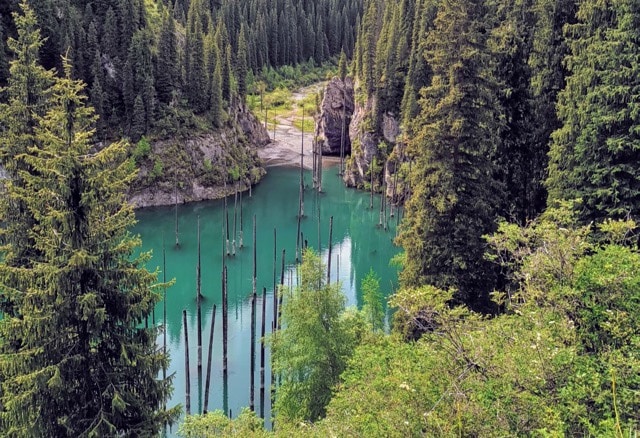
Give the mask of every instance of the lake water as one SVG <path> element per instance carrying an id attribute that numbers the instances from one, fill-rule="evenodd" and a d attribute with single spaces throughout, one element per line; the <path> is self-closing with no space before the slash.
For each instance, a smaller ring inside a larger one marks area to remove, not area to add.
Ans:
<path id="1" fill-rule="evenodd" d="M 226 257 L 228 273 L 228 381 L 224 386 L 222 368 L 222 332 L 221 279 L 223 248 L 224 201 L 220 200 L 178 206 L 179 248 L 175 248 L 175 209 L 171 207 L 146 208 L 137 212 L 138 224 L 133 231 L 142 237 L 143 250 L 153 250 L 153 258 L 146 267 L 162 271 L 164 245 L 166 258 L 166 279 L 176 279 L 175 285 L 167 290 L 166 306 L 167 318 L 167 347 L 171 357 L 171 365 L 167 372 L 174 375 L 174 393 L 169 405 L 185 404 L 185 346 L 182 319 L 182 310 L 187 309 L 190 362 L 191 413 L 200 413 L 203 407 L 209 335 L 213 305 L 217 305 L 214 338 L 212 374 L 208 410 L 222 409 L 235 417 L 242 407 L 249 405 L 250 375 L 251 304 L 253 265 L 252 222 L 255 214 L 257 225 L 257 316 L 255 392 L 255 410 L 260 414 L 260 338 L 262 291 L 266 288 L 266 332 L 270 332 L 272 320 L 274 273 L 274 229 L 277 229 L 276 248 L 277 257 L 276 278 L 280 282 L 282 249 L 286 249 L 285 285 L 295 284 L 295 255 L 300 169 L 270 168 L 268 174 L 258 186 L 254 187 L 252 197 L 243 194 L 242 223 L 244 248 L 237 250 L 235 257 Z M 375 196 L 373 209 L 369 209 L 370 199 L 368 194 L 344 187 L 338 176 L 336 166 L 323 170 L 323 193 L 318 195 L 311 188 L 311 173 L 305 171 L 305 215 L 301 224 L 301 232 L 309 247 L 320 250 L 326 264 L 328 255 L 329 223 L 333 215 L 331 281 L 340 280 L 348 306 L 362 306 L 361 280 L 372 268 L 381 279 L 381 288 L 386 298 L 397 287 L 397 267 L 389 265 L 390 259 L 401 250 L 393 244 L 396 230 L 396 218 L 389 218 L 388 230 L 379 227 L 380 196 Z M 196 281 L 198 216 L 200 221 L 202 281 L 202 378 L 198 379 L 197 358 Z M 264 407 L 266 425 L 270 427 L 270 355 L 266 350 L 266 393 Z M 233 239 L 234 199 L 233 195 L 227 199 L 231 241 Z M 155 308 L 155 323 L 162 324 L 163 302 Z M 238 208 L 236 230 L 240 231 L 240 216 Z M 157 343 L 162 346 L 162 334 Z M 170 436 L 178 429 L 174 426 Z"/>

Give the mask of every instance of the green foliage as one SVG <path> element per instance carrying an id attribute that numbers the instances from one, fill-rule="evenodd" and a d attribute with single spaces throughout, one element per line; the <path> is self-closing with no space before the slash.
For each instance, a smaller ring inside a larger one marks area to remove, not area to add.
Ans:
<path id="1" fill-rule="evenodd" d="M 219 410 L 202 415 L 193 415 L 187 416 L 179 428 L 178 434 L 186 438 L 223 437 L 235 436 L 256 438 L 261 437 L 265 437 L 269 435 L 263 428 L 263 420 L 247 408 L 243 408 L 237 418 L 231 419 Z"/>
<path id="2" fill-rule="evenodd" d="M 157 158 L 154 160 L 154 164 L 152 170 L 150 174 L 151 178 L 154 179 L 158 178 L 163 175 L 163 172 L 164 166 L 161 160 Z"/>
<path id="3" fill-rule="evenodd" d="M 162 26 L 158 43 L 158 53 L 156 83 L 156 89 L 158 97 L 161 103 L 168 104 L 174 99 L 174 94 L 177 90 L 179 86 L 179 79 L 178 48 L 176 37 L 176 32 L 175 21 L 166 10 L 162 19 Z"/>
<path id="4" fill-rule="evenodd" d="M 347 75 L 347 62 L 346 55 L 343 50 L 342 52 L 341 50 L 338 66 L 338 77 L 342 80 L 344 81 Z"/>
<path id="5" fill-rule="evenodd" d="M 301 2 L 271 4 L 254 0 L 240 7 L 234 0 L 160 2 L 153 0 L 102 0 L 90 2 L 42 0 L 33 3 L 36 18 L 45 38 L 39 51 L 44 65 L 61 71 L 60 55 L 68 55 L 71 60 L 74 76 L 84 81 L 93 92 L 96 75 L 103 95 L 101 134 L 110 138 L 129 132 L 136 95 L 141 94 L 145 108 L 147 129 L 155 130 L 156 123 L 163 120 L 165 110 L 159 111 L 153 106 L 170 106 L 177 110 L 205 114 L 211 106 L 217 110 L 218 104 L 210 104 L 208 89 L 212 81 L 220 85 L 223 98 L 228 106 L 237 99 L 244 99 L 252 77 L 263 71 L 270 71 L 269 87 L 316 82 L 325 78 L 327 70 L 334 70 L 342 48 L 349 58 L 353 52 L 356 30 L 354 25 L 362 14 L 362 2 L 358 0 Z M 15 28 L 9 17 L 18 9 L 18 1 L 8 1 L 0 6 L 1 24 L 0 41 L 0 86 L 4 85 L 7 60 L 4 56 L 4 38 L 15 35 Z M 207 56 L 203 41 L 214 36 L 221 60 L 220 81 L 216 80 L 206 70 Z M 222 127 L 222 117 L 219 113 L 212 116 L 215 128 Z M 288 71 L 285 78 L 278 73 L 284 65 Z"/>
<path id="6" fill-rule="evenodd" d="M 339 284 L 326 284 L 326 269 L 319 257 L 310 250 L 303 253 L 303 261 L 300 267 L 300 284 L 294 291 L 280 290 L 286 297 L 282 310 L 282 324 L 284 328 L 271 337 L 274 370 L 283 378 L 277 391 L 274 409 L 277 423 L 295 423 L 299 421 L 315 421 L 323 416 L 333 388 L 338 382 L 339 376 L 344 370 L 362 331 L 358 319 L 344 314 L 345 297 L 342 295 Z"/>
<path id="7" fill-rule="evenodd" d="M 389 302 L 396 308 L 394 329 L 406 339 L 418 327 L 421 338 L 413 342 L 403 342 L 396 333 L 386 337 L 369 337 L 358 347 L 327 410 L 327 417 L 312 428 L 311 435 L 322 436 L 618 436 L 633 436 L 638 430 L 638 402 L 637 393 L 640 359 L 637 354 L 640 329 L 639 307 L 640 254 L 629 248 L 615 245 L 589 246 L 590 228 L 576 226 L 570 207 L 552 211 L 527 227 L 505 224 L 489 240 L 500 255 L 500 263 L 514 273 L 514 287 L 502 302 L 505 312 L 493 318 L 484 318 L 460 306 L 452 309 L 448 304 L 454 294 L 429 286 L 398 291 Z M 614 230 L 629 228 L 629 223 L 608 226 Z"/>
<path id="8" fill-rule="evenodd" d="M 401 275 L 402 285 L 409 286 L 431 284 L 442 289 L 456 289 L 456 300 L 486 311 L 490 308 L 489 298 L 495 279 L 493 269 L 483 258 L 485 243 L 481 236 L 493 231 L 502 191 L 501 185 L 494 177 L 497 170 L 491 158 L 499 141 L 498 134 L 501 130 L 499 104 L 496 99 L 496 85 L 489 69 L 491 59 L 486 47 L 485 10 L 480 2 L 453 1 L 443 4 L 438 11 L 433 30 L 427 36 L 427 56 L 431 61 L 433 76 L 430 86 L 424 89 L 421 114 L 416 120 L 416 135 L 409 143 L 407 153 L 415 157 L 411 179 L 412 194 L 406 205 L 404 224 L 398 240 L 407 252 L 406 264 Z"/>
<path id="9" fill-rule="evenodd" d="M 238 49 L 236 57 L 236 75 L 238 83 L 238 93 L 242 103 L 246 99 L 247 91 L 247 75 L 248 71 L 247 58 L 247 49 L 246 30 L 245 26 L 242 26 L 239 37 L 238 44 Z"/>
<path id="10" fill-rule="evenodd" d="M 305 62 L 294 66 L 287 65 L 276 68 L 269 67 L 264 69 L 259 72 L 258 77 L 266 84 L 266 90 L 273 90 L 280 88 L 293 89 L 310 85 L 326 79 L 327 75 L 335 71 L 335 64 L 329 62 L 323 63 L 320 67 L 311 62 Z"/>
<path id="11" fill-rule="evenodd" d="M 372 269 L 371 269 L 362 281 L 361 288 L 363 292 L 363 302 L 362 311 L 368 324 L 373 332 L 384 331 L 384 320 L 385 316 L 382 304 L 382 294 L 380 288 L 379 278 Z"/>
<path id="12" fill-rule="evenodd" d="M 156 435 L 165 422 L 174 420 L 178 411 L 161 409 L 171 393 L 170 381 L 157 378 L 169 359 L 155 347 L 158 328 L 143 328 L 138 325 L 152 310 L 159 298 L 157 276 L 143 268 L 151 255 L 144 253 L 135 257 L 134 252 L 141 243 L 127 232 L 136 220 L 132 208 L 123 197 L 135 174 L 133 163 L 127 159 L 128 147 L 123 143 L 115 143 L 91 154 L 94 117 L 93 110 L 85 105 L 84 84 L 71 79 L 71 66 L 64 61 L 65 78 L 55 80 L 49 110 L 34 127 L 36 141 L 29 146 L 33 153 L 24 159 L 30 167 L 22 172 L 25 186 L 7 185 L 0 221 L 9 224 L 22 218 L 4 215 L 7 199 L 18 200 L 35 220 L 30 232 L 36 255 L 30 255 L 22 267 L 0 262 L 0 290 L 3 296 L 11 295 L 12 309 L 0 322 L 0 429 L 10 436 L 108 436 L 123 431 L 133 435 Z M 2 249 L 5 254 L 15 253 L 22 242 L 10 242 Z"/>
<path id="13" fill-rule="evenodd" d="M 278 109 L 276 108 L 287 109 L 291 107 L 292 101 L 292 94 L 290 90 L 285 88 L 278 88 L 264 95 L 264 102 L 267 110 L 272 109 Z"/>
<path id="14" fill-rule="evenodd" d="M 216 42 L 215 35 L 211 31 L 205 40 L 206 62 L 206 67 L 209 78 L 207 89 L 210 110 L 212 122 L 214 127 L 218 127 L 222 126 L 223 118 L 222 76 L 222 63 L 220 51 Z"/>
<path id="15" fill-rule="evenodd" d="M 559 321 L 565 320 L 574 329 L 575 337 L 570 345 L 578 353 L 563 376 L 564 382 L 558 394 L 558 409 L 566 425 L 565 432 L 571 436 L 602 433 L 637 428 L 638 401 L 631 389 L 637 386 L 640 361 L 636 354 L 640 322 L 638 318 L 639 272 L 640 255 L 629 248 L 610 244 L 595 247 L 587 242 L 592 239 L 589 227 L 578 227 L 556 222 L 558 218 L 567 218 L 562 210 L 523 230 L 518 238 L 505 245 L 503 239 L 497 246 L 507 247 L 512 259 L 523 261 L 519 270 L 520 288 L 511 298 L 509 306 L 521 315 L 533 308 L 548 312 L 557 312 Z M 622 223 L 615 225 L 610 223 L 608 227 L 617 236 L 620 230 L 636 224 Z"/>
<path id="16" fill-rule="evenodd" d="M 294 126 L 301 131 L 304 131 L 306 133 L 314 132 L 315 126 L 315 122 L 311 116 L 309 116 L 305 115 L 304 124 L 302 119 L 295 119 L 293 123 Z"/>
<path id="17" fill-rule="evenodd" d="M 393 336 L 373 340 L 358 348 L 343 379 L 343 383 L 328 408 L 327 418 L 318 426 L 319 435 L 350 436 L 464 436 L 475 434 L 482 436 L 526 435 L 545 429 L 550 432 L 562 433 L 562 423 L 556 411 L 544 402 L 550 379 L 549 368 L 556 366 L 561 370 L 572 352 L 562 344 L 563 337 L 553 337 L 556 332 L 569 332 L 566 326 L 560 330 L 549 320 L 538 321 L 536 317 L 507 316 L 487 321 L 460 307 L 451 310 L 443 303 L 432 302 L 430 306 L 441 310 L 433 313 L 433 331 L 424 335 L 419 342 L 406 343 Z"/>
<path id="18" fill-rule="evenodd" d="M 5 47 L 5 43 L 4 30 L 2 23 L 0 21 L 0 87 L 6 86 L 9 75 L 9 62 Z"/>
<path id="19" fill-rule="evenodd" d="M 203 2 L 194 1 L 190 3 L 187 19 L 187 29 L 185 47 L 185 69 L 186 75 L 185 80 L 186 88 L 186 95 L 195 113 L 203 113 L 208 107 L 206 88 L 207 89 L 208 76 L 205 67 L 205 56 L 204 39 L 203 18 L 205 11 L 203 7 Z"/>
<path id="20" fill-rule="evenodd" d="M 146 137 L 142 137 L 136 144 L 132 154 L 132 157 L 139 166 L 142 162 L 148 158 L 151 152 L 151 145 Z"/>
<path id="21" fill-rule="evenodd" d="M 639 31 L 636 24 L 640 16 L 640 11 L 634 2 L 625 1 L 610 5 L 595 1 L 579 2 L 576 23 L 565 28 L 571 53 L 564 59 L 570 74 L 558 98 L 558 115 L 562 126 L 553 133 L 549 155 L 550 163 L 547 183 L 550 201 L 573 199 L 582 199 L 579 218 L 584 223 L 599 222 L 608 217 L 618 219 L 638 215 L 640 203 L 640 192 L 637 187 L 640 171 L 635 155 L 640 143 L 638 138 L 639 120 L 638 104 L 640 100 L 637 70 L 640 64 Z"/>
<path id="22" fill-rule="evenodd" d="M 238 181 L 240 178 L 240 171 L 239 167 L 236 165 L 234 166 L 229 168 L 228 172 L 228 176 L 231 181 Z"/>
<path id="23" fill-rule="evenodd" d="M 8 84 L 2 93 L 7 102 L 0 104 L 0 163 L 11 180 L 13 187 L 19 188 L 27 186 L 23 172 L 31 170 L 28 158 L 37 142 L 35 128 L 38 120 L 44 116 L 50 106 L 51 85 L 54 79 L 53 72 L 44 69 L 38 61 L 38 53 L 43 44 L 37 25 L 37 20 L 33 10 L 24 2 L 20 5 L 23 13 L 14 15 L 18 35 L 17 39 L 10 38 L 7 45 L 16 57 L 10 64 Z M 3 256 L 3 261 L 7 266 L 20 267 L 30 266 L 40 253 L 35 247 L 31 230 L 37 224 L 37 219 L 30 210 L 26 208 L 25 201 L 19 198 L 9 196 L 5 191 L 5 184 L 1 184 L 0 213 L 1 217 L 14 219 L 5 223 L 0 229 L 0 250 Z M 9 314 L 13 313 L 13 294 L 8 291 L 0 291 L 0 313 Z"/>

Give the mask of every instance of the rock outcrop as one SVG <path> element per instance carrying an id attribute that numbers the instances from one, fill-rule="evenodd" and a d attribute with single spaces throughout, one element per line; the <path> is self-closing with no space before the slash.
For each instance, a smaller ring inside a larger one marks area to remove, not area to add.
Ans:
<path id="1" fill-rule="evenodd" d="M 342 141 L 344 141 L 344 155 L 351 153 L 351 144 L 348 132 L 349 127 L 354 110 L 354 94 L 353 83 L 351 79 L 347 77 L 344 81 L 339 78 L 335 77 L 327 83 L 325 88 L 320 113 L 316 121 L 315 137 L 317 145 L 322 148 L 322 155 L 329 155 L 340 156 Z"/>
<path id="2" fill-rule="evenodd" d="M 151 150 L 139 159 L 140 172 L 129 193 L 129 200 L 136 208 L 154 206 L 167 205 L 221 198 L 226 194 L 232 193 L 237 189 L 242 191 L 257 183 L 266 173 L 258 156 L 257 149 L 269 143 L 268 133 L 249 111 L 243 108 L 237 108 L 232 114 L 232 118 L 223 128 L 210 133 L 187 138 L 179 138 L 152 142 Z"/>
<path id="3" fill-rule="evenodd" d="M 236 120 L 243 133 L 248 144 L 257 147 L 265 146 L 271 142 L 269 134 L 262 124 L 249 110 L 246 106 L 239 106 L 235 112 Z"/>
<path id="4" fill-rule="evenodd" d="M 376 165 L 374 169 L 374 190 L 379 190 L 384 177 L 383 166 L 395 144 L 400 131 L 399 123 L 393 115 L 387 113 L 383 114 L 379 129 L 374 129 L 373 115 L 376 102 L 375 97 L 370 97 L 362 104 L 356 103 L 349 131 L 352 147 L 351 155 L 348 160 L 343 179 L 348 186 L 362 188 L 371 180 L 369 170 L 375 158 Z"/>

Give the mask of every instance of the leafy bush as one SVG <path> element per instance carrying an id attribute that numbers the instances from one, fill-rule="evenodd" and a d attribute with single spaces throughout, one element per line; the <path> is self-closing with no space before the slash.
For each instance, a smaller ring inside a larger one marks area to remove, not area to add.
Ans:
<path id="1" fill-rule="evenodd" d="M 164 167 L 162 160 L 157 157 L 156 157 L 154 161 L 154 164 L 150 176 L 154 179 L 156 179 L 162 176 Z"/>
<path id="2" fill-rule="evenodd" d="M 151 152 L 151 147 L 150 143 L 147 138 L 143 136 L 136 144 L 132 155 L 137 165 L 139 165 L 148 157 Z"/>

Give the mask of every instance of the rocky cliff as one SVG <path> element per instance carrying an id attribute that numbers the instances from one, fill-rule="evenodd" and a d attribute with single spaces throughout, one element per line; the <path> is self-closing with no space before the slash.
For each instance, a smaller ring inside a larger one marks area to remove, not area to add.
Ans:
<path id="1" fill-rule="evenodd" d="M 352 147 L 351 155 L 347 161 L 343 179 L 348 186 L 361 188 L 370 187 L 371 175 L 370 170 L 373 166 L 373 180 L 374 190 L 379 191 L 385 176 L 385 165 L 397 141 L 400 131 L 399 124 L 394 115 L 387 113 L 382 114 L 378 127 L 373 120 L 375 107 L 377 103 L 375 96 L 367 98 L 356 88 L 356 95 L 354 112 L 349 129 L 349 135 Z"/>
<path id="2" fill-rule="evenodd" d="M 322 155 L 331 155 L 340 156 L 342 147 L 344 147 L 344 156 L 348 155 L 351 151 L 351 144 L 348 132 L 354 110 L 354 94 L 353 83 L 351 79 L 347 77 L 344 81 L 339 78 L 335 77 L 327 83 L 325 88 L 319 116 L 316 121 L 315 136 L 317 147 L 322 147 Z"/>
<path id="3" fill-rule="evenodd" d="M 240 190 L 245 190 L 260 180 L 265 172 L 256 150 L 269 142 L 269 136 L 257 119 L 244 107 L 238 107 L 231 111 L 231 116 L 223 128 L 210 133 L 184 138 L 156 141 L 149 145 L 142 143 L 134 146 L 134 155 L 140 168 L 138 176 L 129 193 L 129 200 L 136 208 L 152 206 L 170 205 L 176 202 L 182 203 L 220 198 L 227 194 L 234 192 L 236 187 Z"/>

